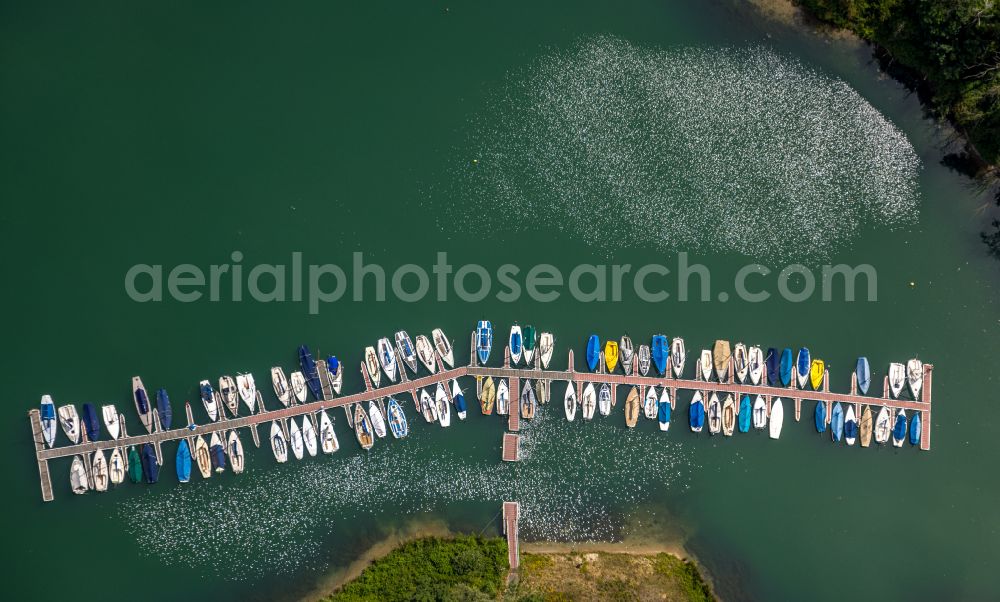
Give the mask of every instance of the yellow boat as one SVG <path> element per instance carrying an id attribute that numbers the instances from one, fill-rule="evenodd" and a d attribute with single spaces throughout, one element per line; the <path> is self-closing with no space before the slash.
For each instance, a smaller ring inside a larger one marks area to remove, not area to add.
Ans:
<path id="1" fill-rule="evenodd" d="M 605 360 L 607 367 L 609 373 L 613 373 L 618 363 L 619 353 L 619 347 L 617 342 L 613 341 L 608 341 L 605 346 Z"/>
<path id="2" fill-rule="evenodd" d="M 812 362 L 810 372 L 810 378 L 811 384 L 814 390 L 820 390 L 823 380 L 825 368 L 824 361 L 820 359 L 814 359 Z"/>
<path id="3" fill-rule="evenodd" d="M 494 405 L 496 398 L 496 389 L 492 377 L 487 377 L 483 383 L 482 383 L 480 396 L 481 408 L 483 414 L 488 415 L 492 414 Z"/>

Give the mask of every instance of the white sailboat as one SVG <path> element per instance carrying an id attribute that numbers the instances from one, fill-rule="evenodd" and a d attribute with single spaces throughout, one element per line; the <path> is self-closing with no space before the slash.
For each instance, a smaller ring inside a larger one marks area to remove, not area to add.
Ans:
<path id="1" fill-rule="evenodd" d="M 274 365 L 271 369 L 272 384 L 275 394 L 284 407 L 288 407 L 291 400 L 292 393 L 286 376 L 282 368 Z"/>
<path id="2" fill-rule="evenodd" d="M 453 351 L 451 343 L 440 328 L 434 328 L 432 331 L 432 335 L 437 352 L 445 364 L 450 368 L 454 368 L 454 362 Z"/>
<path id="3" fill-rule="evenodd" d="M 564 399 L 565 411 L 566 417 L 568 421 L 573 421 L 575 418 L 577 407 L 577 399 L 575 389 L 572 382 L 568 383 Z"/>

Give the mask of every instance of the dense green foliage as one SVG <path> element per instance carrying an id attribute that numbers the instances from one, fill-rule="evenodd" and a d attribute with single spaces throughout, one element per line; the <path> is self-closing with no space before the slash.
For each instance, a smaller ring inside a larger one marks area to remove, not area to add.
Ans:
<path id="1" fill-rule="evenodd" d="M 683 591 L 687 600 L 694 602 L 707 602 L 715 600 L 710 587 L 705 581 L 694 563 L 689 560 L 679 558 L 671 554 L 660 553 L 655 558 L 654 570 L 658 573 L 673 578 Z"/>
<path id="2" fill-rule="evenodd" d="M 930 93 L 929 99 L 935 111 L 949 118 L 967 136 L 983 159 L 990 164 L 1000 163 L 1000 9 L 994 0 L 796 0 L 821 20 L 853 31 L 883 48 L 896 61 L 911 70 L 910 83 Z"/>
<path id="3" fill-rule="evenodd" d="M 359 576 L 327 599 L 331 602 L 377 601 L 491 600 L 497 597 L 508 569 L 506 540 L 499 538 L 486 539 L 468 536 L 452 539 L 426 538 L 413 541 L 398 548 L 385 557 L 376 561 Z"/>

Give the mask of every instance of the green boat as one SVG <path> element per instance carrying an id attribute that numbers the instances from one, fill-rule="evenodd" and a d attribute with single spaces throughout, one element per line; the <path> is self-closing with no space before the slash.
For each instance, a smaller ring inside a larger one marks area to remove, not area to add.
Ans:
<path id="1" fill-rule="evenodd" d="M 134 483 L 139 483 L 142 479 L 142 465 L 140 456 L 135 447 L 130 447 L 128 454 L 128 472 L 130 480 Z"/>
<path id="2" fill-rule="evenodd" d="M 537 336 L 536 329 L 530 325 L 524 326 L 523 337 L 523 351 L 526 363 L 529 367 L 533 360 L 534 354 L 536 347 L 536 340 Z"/>

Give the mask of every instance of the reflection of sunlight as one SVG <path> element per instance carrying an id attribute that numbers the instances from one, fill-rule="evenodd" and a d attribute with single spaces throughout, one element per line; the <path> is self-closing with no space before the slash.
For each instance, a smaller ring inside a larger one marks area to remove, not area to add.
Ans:
<path id="1" fill-rule="evenodd" d="M 917 174 L 921 163 L 906 137 L 845 82 L 825 76 L 761 46 L 742 49 L 645 49 L 611 37 L 588 39 L 568 51 L 551 53 L 512 77 L 508 86 L 471 125 L 470 147 L 463 154 L 477 156 L 477 163 L 462 166 L 459 179 L 471 223 L 487 215 L 499 220 L 516 215 L 520 221 L 586 235 L 608 250 L 625 240 L 667 250 L 710 250 L 783 260 L 823 257 L 855 237 L 867 223 L 892 227 L 916 223 L 918 205 Z"/>

